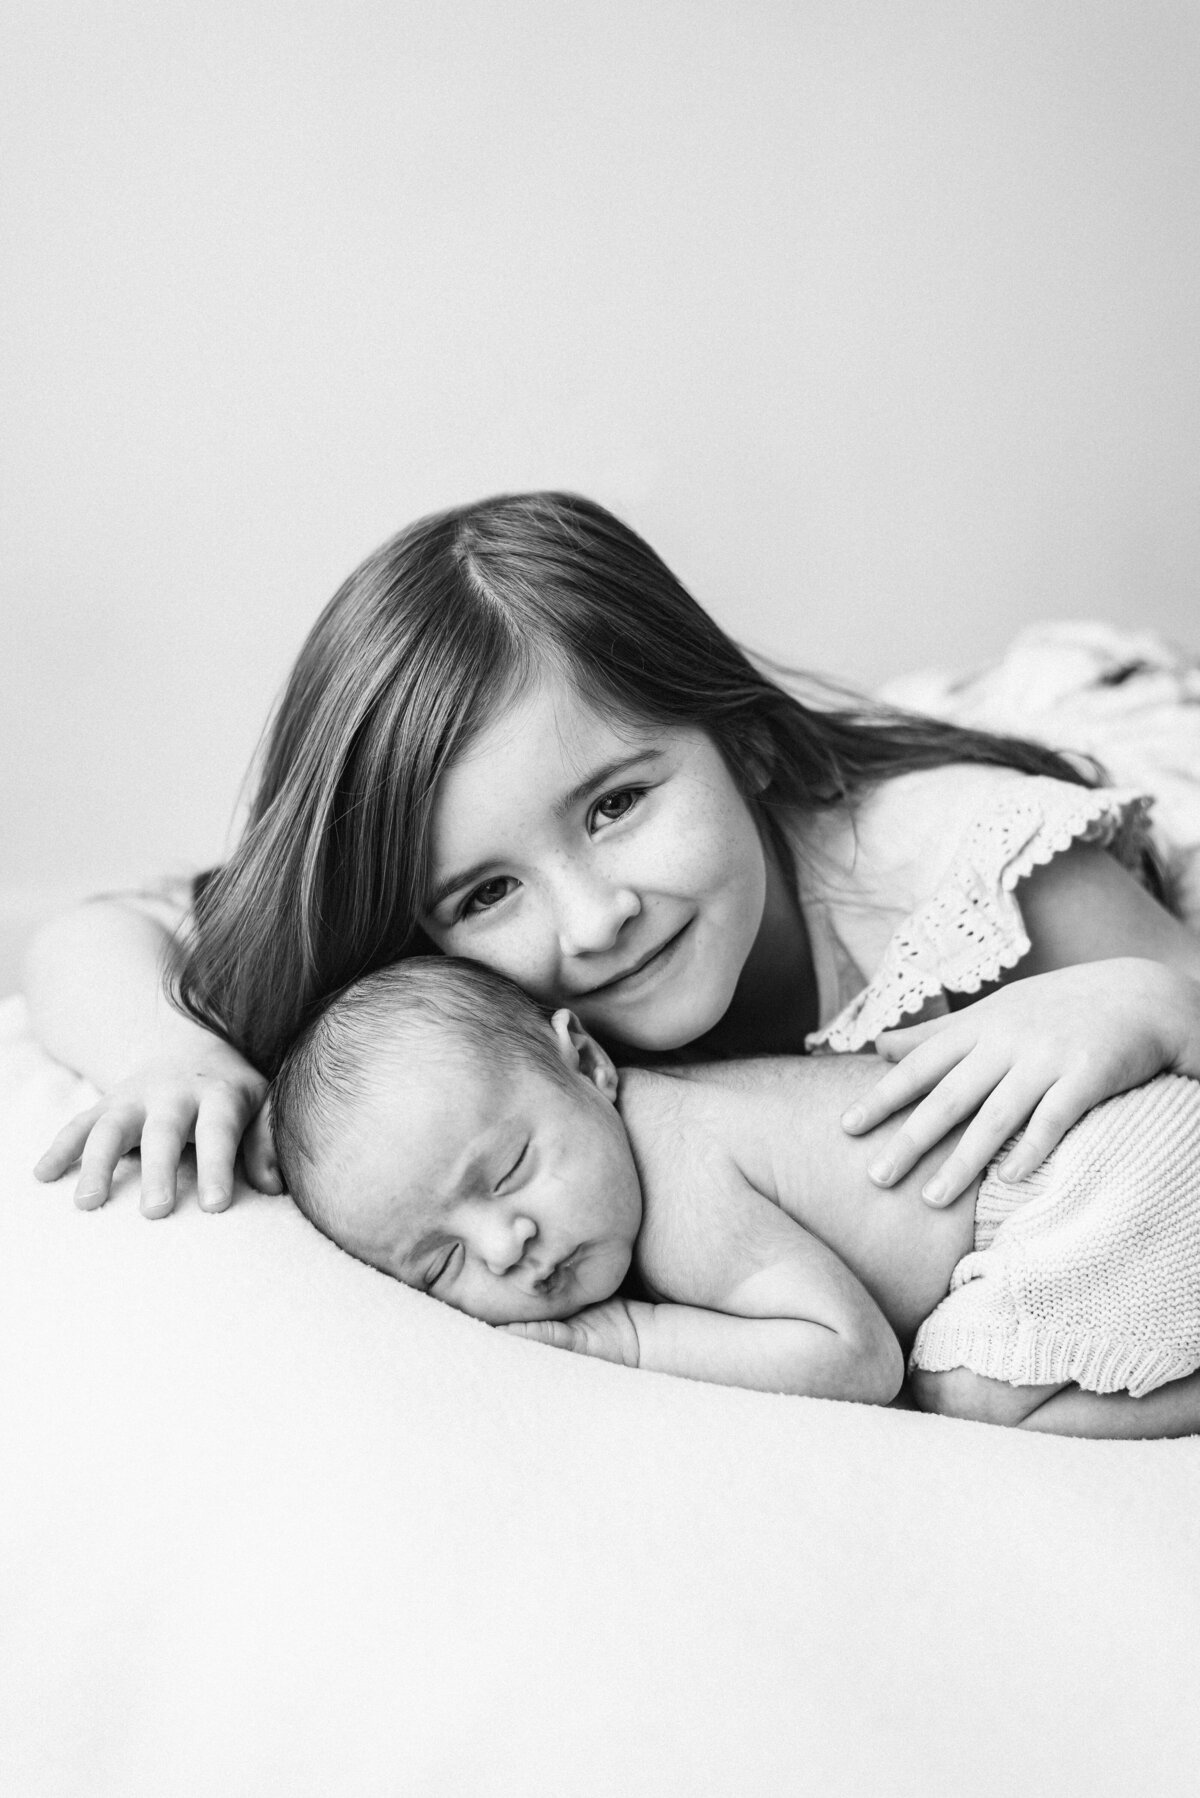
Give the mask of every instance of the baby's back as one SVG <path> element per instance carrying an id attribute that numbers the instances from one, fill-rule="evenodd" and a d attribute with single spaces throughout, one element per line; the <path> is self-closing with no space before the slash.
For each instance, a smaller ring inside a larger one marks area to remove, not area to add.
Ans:
<path id="1" fill-rule="evenodd" d="M 954 1137 L 926 1155 L 903 1181 L 887 1191 L 872 1184 L 865 1169 L 903 1119 L 902 1114 L 866 1138 L 851 1137 L 841 1127 L 842 1112 L 880 1078 L 886 1065 L 872 1056 L 843 1057 L 771 1058 L 712 1064 L 670 1072 L 628 1070 L 622 1077 L 622 1110 L 638 1162 L 649 1225 L 661 1207 L 685 1207 L 701 1226 L 706 1196 L 743 1179 L 838 1254 L 871 1292 L 906 1347 L 923 1319 L 946 1294 L 954 1265 L 972 1247 L 976 1183 L 948 1209 L 936 1210 L 923 1203 L 919 1190 L 949 1153 Z"/>

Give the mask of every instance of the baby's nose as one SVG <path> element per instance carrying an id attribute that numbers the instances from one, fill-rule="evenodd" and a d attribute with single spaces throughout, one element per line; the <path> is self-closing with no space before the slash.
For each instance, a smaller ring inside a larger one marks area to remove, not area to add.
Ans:
<path id="1" fill-rule="evenodd" d="M 481 1244 L 482 1257 L 489 1271 L 499 1278 L 511 1271 L 523 1261 L 529 1243 L 536 1237 L 537 1227 L 532 1219 L 522 1216 L 493 1220 L 485 1232 Z"/>

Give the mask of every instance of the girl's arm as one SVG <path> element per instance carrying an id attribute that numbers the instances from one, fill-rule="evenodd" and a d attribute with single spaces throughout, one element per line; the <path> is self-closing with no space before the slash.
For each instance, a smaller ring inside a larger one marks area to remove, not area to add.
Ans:
<path id="1" fill-rule="evenodd" d="M 877 1052 L 898 1064 L 842 1120 L 851 1133 L 862 1134 L 907 1104 L 925 1095 L 870 1171 L 879 1184 L 891 1185 L 956 1124 L 971 1118 L 957 1146 L 923 1191 L 930 1204 L 947 1204 L 959 1195 L 1012 1135 L 1025 1126 L 1021 1138 L 1003 1164 L 1003 1177 L 1016 1180 L 1033 1171 L 1074 1123 L 1095 1104 L 1167 1070 L 1200 1078 L 1200 938 L 1168 914 L 1119 863 L 1098 847 L 1079 844 L 1037 871 L 1021 887 L 1022 913 L 1032 948 L 1003 983 L 961 1011 L 880 1037 Z"/>
<path id="2" fill-rule="evenodd" d="M 35 937 L 26 962 L 26 990 L 33 1029 L 48 1052 L 105 1090 L 102 1100 L 66 1124 L 35 1169 L 40 1179 L 55 1180 L 82 1155 L 75 1202 L 87 1210 L 105 1203 L 120 1156 L 140 1147 L 142 1158 L 142 1210 L 149 1216 L 163 1216 L 174 1207 L 178 1166 L 186 1142 L 195 1141 L 200 1199 L 206 1209 L 222 1210 L 232 1199 L 234 1161 L 244 1132 L 254 1123 L 244 1145 L 247 1176 L 264 1191 L 281 1190 L 263 1112 L 266 1082 L 232 1047 L 176 1010 L 163 988 L 175 941 L 168 929 L 131 905 L 107 899 L 88 903 L 46 925 Z"/>
<path id="3" fill-rule="evenodd" d="M 897 1396 L 904 1379 L 904 1357 L 894 1332 L 864 1285 L 832 1251 L 748 1185 L 728 1199 L 741 1214 L 724 1240 L 707 1230 L 703 1247 L 694 1241 L 677 1285 L 696 1289 L 703 1303 L 609 1300 L 563 1320 L 504 1325 L 511 1332 L 576 1352 L 687 1378 L 777 1392 L 887 1404 Z"/>

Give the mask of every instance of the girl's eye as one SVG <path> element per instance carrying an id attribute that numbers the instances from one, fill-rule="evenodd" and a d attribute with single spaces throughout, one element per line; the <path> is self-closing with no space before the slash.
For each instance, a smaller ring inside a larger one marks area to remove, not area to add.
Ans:
<path id="1" fill-rule="evenodd" d="M 632 810 L 642 795 L 643 789 L 637 788 L 623 788 L 607 794 L 597 802 L 593 810 L 593 820 L 606 822 L 615 822 Z"/>
<path id="2" fill-rule="evenodd" d="M 516 883 L 509 876 L 500 876 L 485 882 L 471 892 L 463 906 L 463 915 L 468 916 L 492 908 L 506 897 Z"/>

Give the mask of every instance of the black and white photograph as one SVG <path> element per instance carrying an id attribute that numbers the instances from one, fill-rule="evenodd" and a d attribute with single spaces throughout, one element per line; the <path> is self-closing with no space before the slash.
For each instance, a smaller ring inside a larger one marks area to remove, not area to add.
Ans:
<path id="1" fill-rule="evenodd" d="M 0 0 L 0 445 L 0 1794 L 39 1798 L 1193 1798 L 1200 1758 L 1200 2 L 1133 0 Z"/>

